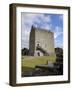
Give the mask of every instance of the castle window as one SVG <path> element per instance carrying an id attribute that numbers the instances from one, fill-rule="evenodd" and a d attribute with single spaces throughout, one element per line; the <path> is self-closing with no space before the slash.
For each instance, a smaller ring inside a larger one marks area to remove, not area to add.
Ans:
<path id="1" fill-rule="evenodd" d="M 36 45 L 39 46 L 39 44 Z"/>

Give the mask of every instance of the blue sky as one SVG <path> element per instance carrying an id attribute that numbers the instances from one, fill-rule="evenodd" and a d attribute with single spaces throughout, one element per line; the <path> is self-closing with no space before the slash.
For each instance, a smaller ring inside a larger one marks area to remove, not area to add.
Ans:
<path id="1" fill-rule="evenodd" d="M 21 24 L 22 28 L 21 33 L 21 42 L 22 40 L 21 44 L 21 48 L 25 48 L 23 47 L 29 48 L 29 37 L 31 29 L 31 27 L 32 25 L 38 28 L 40 28 L 52 31 L 53 33 L 54 31 L 54 41 L 55 47 L 61 47 L 62 49 L 63 45 L 63 15 L 61 14 L 41 14 L 37 13 L 39 14 L 35 13 L 34 14 L 32 13 L 22 13 L 21 16 Z"/>

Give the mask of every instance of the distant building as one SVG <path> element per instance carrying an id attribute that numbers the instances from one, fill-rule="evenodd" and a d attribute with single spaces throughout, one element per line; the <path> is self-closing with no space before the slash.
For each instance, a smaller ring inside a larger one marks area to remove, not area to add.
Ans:
<path id="1" fill-rule="evenodd" d="M 33 56 L 45 56 L 55 54 L 54 45 L 54 33 L 50 31 L 44 30 L 45 29 L 36 28 L 32 26 L 30 34 L 29 47 L 29 54 Z"/>

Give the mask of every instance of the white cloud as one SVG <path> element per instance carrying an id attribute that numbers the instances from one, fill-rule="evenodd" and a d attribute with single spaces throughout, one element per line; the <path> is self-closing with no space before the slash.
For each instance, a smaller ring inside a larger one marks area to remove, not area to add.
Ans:
<path id="1" fill-rule="evenodd" d="M 21 47 L 24 48 L 24 47 L 29 48 L 29 36 L 32 24 L 33 25 L 35 25 L 35 27 L 44 28 L 45 29 L 49 29 L 47 30 L 51 29 L 51 23 L 50 25 L 51 20 L 51 17 L 49 15 L 45 16 L 44 14 L 32 14 L 26 13 L 22 13 L 22 20 L 21 18 L 22 22 L 22 31 L 21 35 L 22 33 L 21 37 L 22 35 L 21 39 L 22 37 L 22 42 Z"/>
<path id="2" fill-rule="evenodd" d="M 25 48 L 29 48 L 29 37 L 30 31 L 29 31 L 25 29 L 26 30 L 22 31 L 21 40 L 22 38 L 22 48 L 27 47 Z"/>
<path id="3" fill-rule="evenodd" d="M 54 38 L 56 39 L 59 35 L 63 34 L 62 28 L 58 26 L 56 26 L 54 32 Z"/>
<path id="4" fill-rule="evenodd" d="M 63 48 L 63 42 L 61 42 L 57 40 L 55 40 L 55 47 L 58 47 Z"/>
<path id="5" fill-rule="evenodd" d="M 35 14 L 31 13 L 33 14 L 26 13 L 22 13 L 22 31 L 21 35 L 22 33 L 21 37 L 22 35 L 21 39 L 22 37 L 22 42 L 21 47 L 24 48 L 24 47 L 29 48 L 29 37 L 31 29 L 31 26 L 34 25 L 36 27 L 48 30 L 50 30 L 54 32 L 54 36 L 55 42 L 56 44 L 62 46 L 61 44 L 57 39 L 62 33 L 63 35 L 63 32 L 62 27 L 56 26 L 55 26 L 53 31 L 52 24 L 54 24 L 52 22 L 51 15 L 41 14 Z M 63 16 L 61 14 L 59 17 L 60 20 L 63 20 Z"/>
<path id="6" fill-rule="evenodd" d="M 63 45 L 63 37 L 59 38 L 61 34 L 62 35 L 63 35 L 63 31 L 61 27 L 57 26 L 56 25 L 54 32 L 55 45 L 55 47 L 61 47 L 62 49 Z"/>

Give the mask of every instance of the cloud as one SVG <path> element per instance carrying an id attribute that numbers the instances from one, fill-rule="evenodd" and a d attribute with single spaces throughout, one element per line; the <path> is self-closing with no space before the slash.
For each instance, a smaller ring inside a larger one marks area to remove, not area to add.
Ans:
<path id="1" fill-rule="evenodd" d="M 28 13 L 22 13 L 21 21 L 22 23 L 21 22 L 22 29 L 21 38 L 22 42 L 21 43 L 21 47 L 24 48 L 24 47 L 29 48 L 29 39 L 31 28 L 32 25 L 38 28 L 46 29 L 47 30 L 52 30 L 50 31 L 54 32 L 55 46 L 62 46 L 62 42 L 59 41 L 63 39 L 64 38 L 59 39 L 60 35 L 64 36 L 63 35 L 63 27 L 58 25 L 57 27 L 54 23 L 58 23 L 60 22 L 55 22 L 55 19 L 53 22 L 52 17 L 53 16 L 55 15 L 50 14 L 52 15 L 46 14 L 36 14 L 30 13 L 32 14 Z M 57 21 L 61 20 L 63 23 L 62 19 L 63 21 L 63 15 L 59 15 L 57 19 L 56 17 Z"/>
<path id="2" fill-rule="evenodd" d="M 58 47 L 63 48 L 63 42 L 60 42 L 60 40 L 58 41 L 59 40 L 55 40 L 55 47 Z"/>
<path id="3" fill-rule="evenodd" d="M 54 32 L 54 38 L 56 39 L 59 35 L 63 34 L 63 31 L 61 27 L 57 26 L 56 25 Z"/>
<path id="4" fill-rule="evenodd" d="M 35 25 L 39 27 L 41 27 L 41 25 L 47 24 L 51 22 L 51 18 L 50 15 L 47 15 L 47 16 L 43 14 L 30 14 L 26 13 L 28 14 L 23 13 L 22 16 L 22 26 L 28 25 L 27 26 L 27 27 L 30 26 Z"/>
<path id="5" fill-rule="evenodd" d="M 25 48 L 23 47 L 28 48 L 29 48 L 29 39 L 30 31 L 29 31 L 25 28 L 24 32 L 23 30 L 21 36 L 22 44 L 22 48 Z"/>
<path id="6" fill-rule="evenodd" d="M 55 47 L 61 47 L 62 49 L 63 45 L 63 31 L 62 27 L 56 26 L 54 32 L 55 45 Z"/>
<path id="7" fill-rule="evenodd" d="M 50 29 L 51 18 L 48 14 L 47 16 L 43 14 L 38 14 L 35 19 L 34 24 L 35 26 L 41 28 L 45 29 L 46 26 L 46 29 Z"/>
<path id="8" fill-rule="evenodd" d="M 21 47 L 24 48 L 24 47 L 29 48 L 29 37 L 31 29 L 31 26 L 34 25 L 36 27 L 44 29 L 49 29 L 47 30 L 51 29 L 51 25 L 50 22 L 51 24 L 51 19 L 50 15 L 40 14 L 32 14 L 26 13 L 22 13 L 22 19 L 21 17 L 22 25 L 22 29 L 21 33 L 22 32 L 21 34 L 22 38 L 21 36 L 22 42 Z"/>

